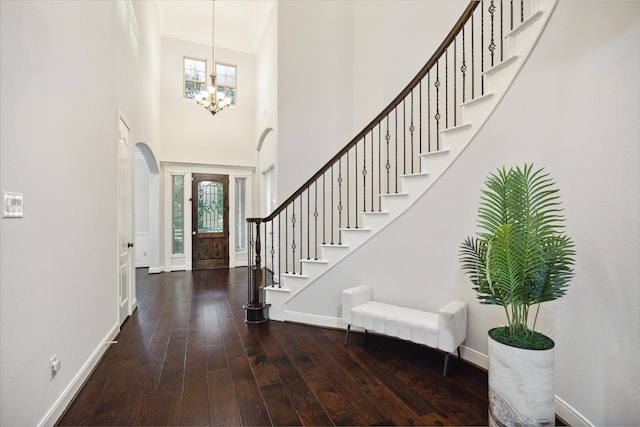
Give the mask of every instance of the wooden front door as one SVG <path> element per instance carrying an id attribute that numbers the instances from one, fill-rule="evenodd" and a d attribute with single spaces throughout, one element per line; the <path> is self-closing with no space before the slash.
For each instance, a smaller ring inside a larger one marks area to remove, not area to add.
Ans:
<path id="1" fill-rule="evenodd" d="M 193 174 L 192 191 L 192 264 L 193 270 L 227 267 L 229 263 L 229 179 L 227 175 L 200 174 Z"/>

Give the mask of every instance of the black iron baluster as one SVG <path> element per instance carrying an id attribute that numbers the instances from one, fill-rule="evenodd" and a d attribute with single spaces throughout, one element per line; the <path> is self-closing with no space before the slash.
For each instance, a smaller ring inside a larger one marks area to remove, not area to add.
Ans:
<path id="1" fill-rule="evenodd" d="M 419 83 L 419 153 L 423 153 L 422 148 L 423 148 L 422 143 L 422 101 L 422 78 Z M 427 137 L 428 141 L 430 141 L 430 132 L 428 132 Z M 428 91 L 430 90 L 429 83 L 427 83 Z M 421 172 L 421 162 L 420 164 L 420 168 L 419 172 Z M 430 123 L 430 118 L 428 121 L 428 126 Z M 428 109 L 429 107 L 429 100 L 428 102 Z M 429 97 L 429 91 L 428 94 Z"/>
<path id="2" fill-rule="evenodd" d="M 378 123 L 378 152 L 379 156 L 378 161 L 378 194 L 382 194 L 381 177 L 382 177 L 381 166 L 381 123 Z M 381 204 L 380 200 L 378 201 L 379 207 L 378 211 L 381 211 Z"/>
<path id="3" fill-rule="evenodd" d="M 322 226 L 323 230 L 322 235 L 322 245 L 326 244 L 326 178 L 326 172 L 324 172 L 322 176 Z"/>
<path id="4" fill-rule="evenodd" d="M 395 127 L 394 131 L 395 149 L 395 161 L 394 165 L 395 173 L 395 193 L 398 193 L 398 130 L 397 109 L 397 105 L 394 110 L 395 114 Z"/>
<path id="5" fill-rule="evenodd" d="M 411 153 L 411 172 L 413 175 L 414 171 L 414 133 L 415 129 L 414 122 L 414 100 L 413 89 L 411 92 L 411 121 L 409 130 L 410 130 Z"/>
<path id="6" fill-rule="evenodd" d="M 338 164 L 338 186 L 339 192 L 338 199 L 338 240 L 339 244 L 342 244 L 341 239 L 341 234 L 340 230 L 342 227 L 342 212 L 343 208 L 342 203 L 342 173 L 341 164 L 342 158 L 340 158 Z"/>
<path id="7" fill-rule="evenodd" d="M 289 206 L 285 207 L 285 258 L 285 273 L 287 274 L 289 273 L 288 266 L 288 232 L 289 227 L 288 224 L 289 220 L 288 213 L 288 207 Z"/>
<path id="8" fill-rule="evenodd" d="M 354 210 L 355 216 L 355 228 L 358 228 L 358 160 L 357 162 L 358 157 L 358 153 L 357 151 L 358 145 L 357 142 L 354 148 L 354 167 L 355 189 L 354 197 L 355 201 L 355 206 Z"/>
<path id="9" fill-rule="evenodd" d="M 490 52 L 491 62 L 491 66 L 494 66 L 494 55 L 496 47 L 494 36 L 494 17 L 496 8 L 495 7 L 494 0 L 490 0 L 490 5 L 488 10 L 490 14 L 491 30 L 490 45 L 489 43 L 488 49 Z"/>
<path id="10" fill-rule="evenodd" d="M 448 74 L 448 47 L 445 53 L 445 129 L 449 127 L 448 116 L 449 118 L 449 97 Z M 439 134 L 436 138 L 437 143 L 439 140 Z"/>
<path id="11" fill-rule="evenodd" d="M 366 133 L 363 137 L 363 168 L 362 172 L 363 178 L 363 212 L 367 212 L 366 209 L 366 177 L 367 173 L 366 164 Z"/>
<path id="12" fill-rule="evenodd" d="M 302 276 L 302 270 L 303 250 L 303 231 L 302 222 L 304 217 L 303 208 L 303 197 L 304 193 L 301 193 L 300 196 L 300 253 L 299 257 L 300 267 L 300 273 Z"/>
<path id="13" fill-rule="evenodd" d="M 501 0 L 500 3 L 500 61 L 503 61 L 504 57 L 503 53 L 504 49 L 504 44 L 503 23 L 503 13 L 504 15 L 503 8 L 504 2 Z"/>
<path id="14" fill-rule="evenodd" d="M 282 273 L 281 264 L 282 255 L 281 250 L 281 218 L 282 214 L 278 214 L 278 276 L 279 278 L 278 283 L 278 287 L 281 288 L 282 286 L 282 282 L 281 271 Z"/>
<path id="15" fill-rule="evenodd" d="M 314 225 L 315 239 L 314 237 L 315 243 L 315 255 L 314 259 L 317 260 L 318 258 L 318 218 L 319 214 L 318 209 L 318 197 L 317 193 L 318 181 L 316 180 L 314 184 L 315 185 L 314 190 Z"/>
<path id="16" fill-rule="evenodd" d="M 475 58 L 474 31 L 474 14 L 472 14 L 471 19 L 471 100 L 475 99 L 475 80 L 476 76 L 475 71 Z"/>
<path id="17" fill-rule="evenodd" d="M 427 124 L 428 130 L 427 128 L 428 134 L 428 148 L 427 152 L 431 152 L 431 122 L 432 124 L 431 115 L 431 85 L 430 81 L 431 69 L 427 75 L 427 89 L 428 87 L 427 96 L 427 115 L 428 119 Z"/>
<path id="18" fill-rule="evenodd" d="M 484 0 L 481 0 L 481 46 L 480 50 L 481 68 L 480 72 L 481 74 L 481 95 L 484 95 L 484 38 Z"/>
<path id="19" fill-rule="evenodd" d="M 346 213 L 347 227 L 345 228 L 349 229 L 350 227 L 350 189 L 349 180 L 350 170 L 349 151 L 347 151 L 346 156 Z"/>
<path id="20" fill-rule="evenodd" d="M 514 26 L 514 18 L 513 16 L 514 10 L 513 1 L 515 0 L 510 0 L 510 30 L 513 30 Z"/>
<path id="21" fill-rule="evenodd" d="M 521 0 L 520 5 L 520 14 L 521 24 L 524 20 L 524 0 Z"/>
<path id="22" fill-rule="evenodd" d="M 311 259 L 310 254 L 310 219 L 311 215 L 310 208 L 310 189 L 307 189 L 307 260 Z"/>
<path id="23" fill-rule="evenodd" d="M 439 129 L 440 129 L 439 125 L 439 121 L 441 117 L 440 113 L 439 102 L 439 89 L 440 85 L 439 74 L 439 61 L 436 61 L 436 80 L 434 84 L 436 91 L 436 113 L 434 117 L 436 121 L 436 150 L 438 150 L 438 141 Z"/>
<path id="24" fill-rule="evenodd" d="M 386 143 L 386 162 L 385 166 L 386 172 L 386 188 L 387 194 L 390 194 L 390 171 L 391 165 L 389 161 L 389 144 L 391 136 L 390 137 L 389 128 L 389 117 L 387 114 L 386 119 L 386 133 L 385 137 Z"/>
<path id="25" fill-rule="evenodd" d="M 407 174 L 406 167 L 406 135 L 406 96 L 403 100 L 403 174 Z"/>
<path id="26" fill-rule="evenodd" d="M 453 121 L 454 128 L 457 124 L 457 94 L 457 35 L 455 40 L 454 38 L 453 71 L 454 84 L 453 89 L 453 104 L 454 122 Z"/>
<path id="27" fill-rule="evenodd" d="M 374 168 L 374 138 L 373 127 L 371 130 L 371 171 L 372 175 L 371 180 L 371 212 L 375 211 L 374 210 L 374 184 L 373 180 Z"/>
<path id="28" fill-rule="evenodd" d="M 296 222 L 295 211 L 295 201 L 291 204 L 292 206 L 292 220 L 291 218 L 292 224 L 292 260 L 293 274 L 296 274 L 295 265 L 296 267 L 295 254 L 296 250 L 295 233 L 295 226 Z"/>
<path id="29" fill-rule="evenodd" d="M 331 168 L 331 231 L 331 245 L 335 244 L 334 243 L 334 228 L 335 230 L 334 223 L 334 165 L 332 165 Z"/>
<path id="30" fill-rule="evenodd" d="M 464 103 L 466 100 L 466 73 L 467 69 L 466 62 L 466 57 L 465 34 L 465 25 L 462 28 L 462 64 L 461 68 L 462 76 L 462 102 Z"/>

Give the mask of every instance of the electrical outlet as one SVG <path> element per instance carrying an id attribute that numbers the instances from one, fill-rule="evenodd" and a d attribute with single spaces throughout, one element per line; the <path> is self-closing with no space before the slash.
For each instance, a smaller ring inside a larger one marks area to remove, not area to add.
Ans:
<path id="1" fill-rule="evenodd" d="M 51 379 L 52 378 L 54 378 L 57 374 L 57 373 L 61 368 L 61 363 L 60 358 L 59 360 L 55 354 L 50 360 Z"/>

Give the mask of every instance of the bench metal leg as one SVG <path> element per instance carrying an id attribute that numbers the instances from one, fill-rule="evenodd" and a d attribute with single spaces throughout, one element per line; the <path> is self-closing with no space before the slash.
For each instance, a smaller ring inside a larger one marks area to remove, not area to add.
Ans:
<path id="1" fill-rule="evenodd" d="M 346 346 L 348 343 L 349 338 L 350 334 L 350 329 L 351 325 L 349 324 L 347 327 L 345 340 L 344 345 Z"/>
<path id="2" fill-rule="evenodd" d="M 450 353 L 446 353 L 445 356 L 444 364 L 443 377 L 446 377 Z M 458 360 L 461 360 L 460 346 L 457 349 Z"/>
<path id="3" fill-rule="evenodd" d="M 448 353 L 445 354 L 444 364 L 443 377 L 446 377 L 448 365 L 449 359 L 450 354 Z"/>
<path id="4" fill-rule="evenodd" d="M 365 329 L 365 339 L 364 344 L 366 345 L 368 341 L 368 330 Z"/>

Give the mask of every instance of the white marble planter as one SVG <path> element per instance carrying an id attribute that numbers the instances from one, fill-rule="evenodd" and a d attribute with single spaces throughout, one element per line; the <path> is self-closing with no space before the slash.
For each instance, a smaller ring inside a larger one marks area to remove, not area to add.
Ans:
<path id="1" fill-rule="evenodd" d="M 554 389 L 554 348 L 547 350 L 527 350 L 505 345 L 498 342 L 489 337 L 489 422 L 491 426 L 553 426 L 555 422 Z"/>

